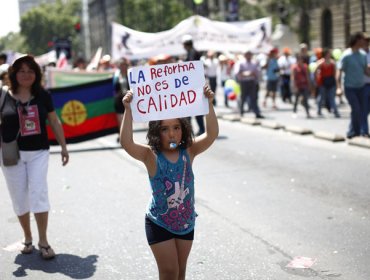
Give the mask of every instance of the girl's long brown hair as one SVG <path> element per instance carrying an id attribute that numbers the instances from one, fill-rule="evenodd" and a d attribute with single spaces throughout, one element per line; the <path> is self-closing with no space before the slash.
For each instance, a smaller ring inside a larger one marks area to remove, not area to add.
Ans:
<path id="1" fill-rule="evenodd" d="M 160 120 L 158 121 L 150 121 L 149 124 L 149 129 L 147 133 L 146 139 L 148 140 L 148 144 L 154 151 L 159 152 L 161 148 L 160 133 L 161 122 Z M 193 142 L 193 136 L 192 127 L 189 119 L 187 118 L 179 118 L 180 123 L 182 131 L 182 138 L 179 147 L 185 149 L 191 146 Z"/>

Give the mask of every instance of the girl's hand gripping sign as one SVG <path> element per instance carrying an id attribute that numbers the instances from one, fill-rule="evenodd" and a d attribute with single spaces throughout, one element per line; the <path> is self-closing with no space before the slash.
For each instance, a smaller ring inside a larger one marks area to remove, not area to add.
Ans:
<path id="1" fill-rule="evenodd" d="M 145 122 L 153 120 L 159 120 L 177 118 L 208 114 L 209 107 L 208 100 L 203 93 L 203 88 L 205 84 L 204 67 L 202 61 L 192 61 L 188 62 L 183 62 L 149 66 L 139 66 L 128 69 L 129 86 L 133 93 L 133 99 L 131 103 L 132 114 L 134 122 Z"/>

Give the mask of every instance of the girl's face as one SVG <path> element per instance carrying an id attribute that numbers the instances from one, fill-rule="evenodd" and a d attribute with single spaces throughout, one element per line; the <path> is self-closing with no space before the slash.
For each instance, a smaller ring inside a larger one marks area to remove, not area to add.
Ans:
<path id="1" fill-rule="evenodd" d="M 163 120 L 161 121 L 160 130 L 160 136 L 161 146 L 163 150 L 172 150 L 176 149 L 179 145 L 181 141 L 182 137 L 182 130 L 180 121 L 177 119 L 170 119 L 168 120 Z"/>
<path id="2" fill-rule="evenodd" d="M 35 81 L 36 77 L 35 71 L 31 69 L 28 65 L 23 63 L 21 67 L 17 73 L 16 74 L 17 81 L 21 87 L 31 87 Z"/>

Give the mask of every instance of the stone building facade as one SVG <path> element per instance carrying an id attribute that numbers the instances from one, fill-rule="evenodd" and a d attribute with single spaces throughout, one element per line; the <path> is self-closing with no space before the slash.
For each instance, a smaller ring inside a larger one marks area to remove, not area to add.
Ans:
<path id="1" fill-rule="evenodd" d="M 313 48 L 317 47 L 340 48 L 345 48 L 347 44 L 350 34 L 359 31 L 366 31 L 370 33 L 370 0 L 324 0 L 320 1 L 311 1 L 315 2 L 306 13 L 302 13 L 301 18 L 301 24 L 304 25 L 309 26 L 307 36 L 309 41 L 309 45 Z"/>
<path id="2" fill-rule="evenodd" d="M 90 44 L 91 48 L 90 52 L 93 54 L 99 47 L 103 47 L 103 54 L 107 53 L 108 55 L 111 51 L 111 22 L 117 21 L 117 7 L 120 1 L 118 0 L 89 0 L 88 3 Z"/>

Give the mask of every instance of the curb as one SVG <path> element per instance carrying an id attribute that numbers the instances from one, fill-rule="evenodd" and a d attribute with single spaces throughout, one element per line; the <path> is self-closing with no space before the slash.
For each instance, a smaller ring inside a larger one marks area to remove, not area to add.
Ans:
<path id="1" fill-rule="evenodd" d="M 234 122 L 235 121 L 240 121 L 241 119 L 241 117 L 239 115 L 235 114 L 230 114 L 228 115 L 221 115 L 221 117 L 222 119 Z"/>
<path id="2" fill-rule="evenodd" d="M 345 137 L 332 133 L 330 133 L 322 131 L 319 131 L 314 133 L 314 137 L 321 139 L 330 141 L 335 142 L 340 142 L 345 141 Z"/>
<path id="3" fill-rule="evenodd" d="M 366 138 L 356 137 L 348 140 L 348 144 L 351 145 L 367 148 L 369 148 L 370 150 L 370 139 Z"/>
<path id="4" fill-rule="evenodd" d="M 274 130 L 283 128 L 285 127 L 277 122 L 271 121 L 263 121 L 262 123 L 261 121 L 261 126 L 267 128 L 274 129 L 276 129 Z"/>
<path id="5" fill-rule="evenodd" d="M 337 142 L 347 142 L 349 145 L 361 147 L 370 149 L 370 139 L 367 138 L 357 137 L 351 139 L 347 139 L 344 136 L 329 132 L 323 131 L 313 131 L 309 129 L 302 127 L 293 125 L 289 125 L 285 126 L 278 122 L 266 120 L 262 121 L 258 119 L 249 117 L 242 117 L 238 114 L 232 113 L 234 114 L 219 112 L 221 113 L 217 113 L 217 117 L 221 119 L 229 121 L 234 122 L 238 121 L 242 123 L 254 126 L 260 125 L 262 127 L 271 129 L 276 130 L 280 129 L 284 129 L 284 131 L 300 135 L 313 135 L 314 138 L 330 141 L 334 143 Z"/>
<path id="6" fill-rule="evenodd" d="M 297 134 L 301 135 L 305 135 L 312 134 L 312 131 L 308 129 L 297 126 L 286 126 L 285 129 L 286 131 Z"/>
<path id="7" fill-rule="evenodd" d="M 253 126 L 257 125 L 261 125 L 261 121 L 260 121 L 257 119 L 255 118 L 243 117 L 239 120 L 243 123 L 248 124 Z"/>

